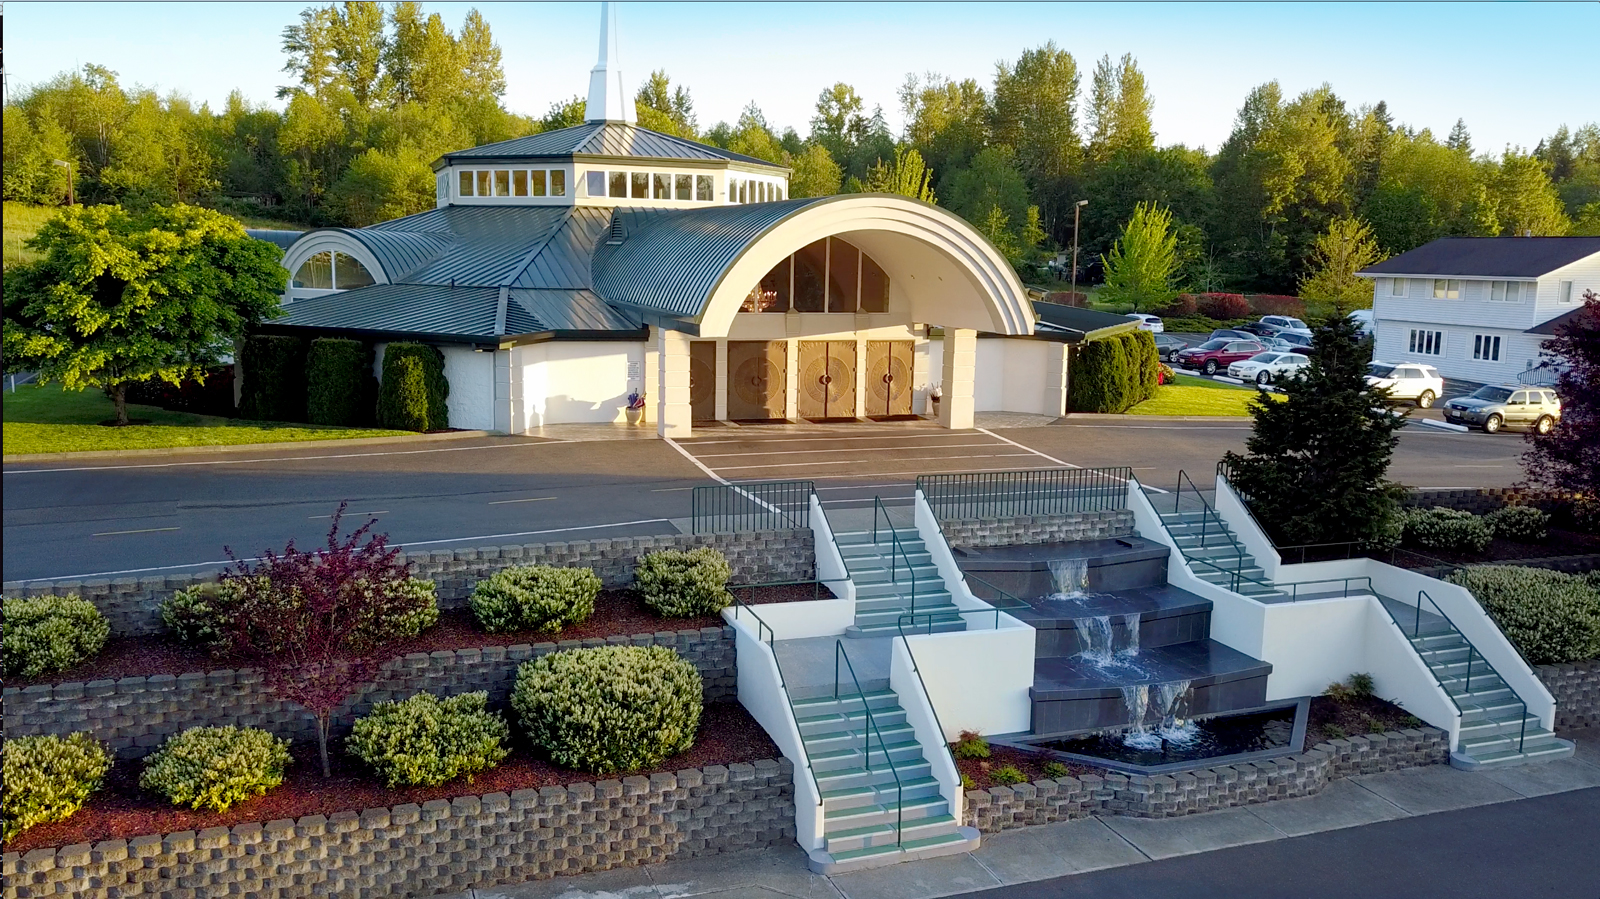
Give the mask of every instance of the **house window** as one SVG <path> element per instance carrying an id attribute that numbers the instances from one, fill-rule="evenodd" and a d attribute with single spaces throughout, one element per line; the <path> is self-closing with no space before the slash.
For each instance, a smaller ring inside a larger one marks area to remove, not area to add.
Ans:
<path id="1" fill-rule="evenodd" d="M 547 174 L 545 170 L 533 170 L 529 172 L 529 196 L 540 197 L 546 196 L 547 187 L 546 176 Z"/>
<path id="2" fill-rule="evenodd" d="M 631 174 L 632 198 L 641 199 L 650 198 L 650 177 L 649 173 L 641 172 L 635 172 Z"/>
<path id="3" fill-rule="evenodd" d="M 476 180 L 476 195 L 481 197 L 492 196 L 491 178 L 493 173 L 489 170 L 481 170 L 475 172 Z"/>
<path id="4" fill-rule="evenodd" d="M 1559 281 L 1558 288 L 1558 301 L 1564 304 L 1573 302 L 1573 282 L 1569 280 Z"/>
<path id="5" fill-rule="evenodd" d="M 440 172 L 436 178 L 436 202 L 440 202 L 448 200 L 449 183 L 447 174 Z"/>
<path id="6" fill-rule="evenodd" d="M 696 190 L 696 195 L 695 199 L 701 201 L 714 201 L 714 180 L 712 176 L 702 175 L 695 176 Z"/>
<path id="7" fill-rule="evenodd" d="M 675 175 L 676 200 L 688 201 L 693 199 L 693 176 L 687 175 Z"/>
<path id="8" fill-rule="evenodd" d="M 1496 302 L 1520 303 L 1524 299 L 1533 295 L 1533 284 L 1515 281 L 1491 281 L 1488 300 Z"/>
<path id="9" fill-rule="evenodd" d="M 1390 281 L 1390 291 L 1389 295 L 1395 297 L 1402 297 L 1406 296 L 1407 286 L 1407 280 L 1403 278 L 1392 278 Z"/>
<path id="10" fill-rule="evenodd" d="M 376 282 L 362 263 L 350 255 L 342 253 L 334 253 L 334 285 L 337 290 L 355 289 L 372 285 Z"/>
<path id="11" fill-rule="evenodd" d="M 295 273 L 292 283 L 292 287 L 313 290 L 346 290 L 369 286 L 376 282 L 360 261 L 347 254 L 330 251 L 323 251 L 308 258 Z"/>
<path id="12" fill-rule="evenodd" d="M 565 170 L 550 170 L 549 175 L 550 183 L 549 196 L 566 196 Z"/>
<path id="13" fill-rule="evenodd" d="M 1435 330 L 1413 329 L 1410 331 L 1409 352 L 1425 355 L 1442 355 L 1443 349 L 1443 332 Z"/>
<path id="14" fill-rule="evenodd" d="M 512 192 L 514 196 L 524 197 L 529 196 L 529 172 L 526 170 L 514 170 L 512 173 Z"/>
<path id="15" fill-rule="evenodd" d="M 1437 299 L 1460 299 L 1461 281 L 1454 279 L 1433 279 L 1433 297 Z"/>
<path id="16" fill-rule="evenodd" d="M 616 198 L 626 198 L 628 194 L 628 176 L 626 172 L 609 172 L 609 196 Z"/>
<path id="17" fill-rule="evenodd" d="M 606 187 L 607 183 L 606 173 L 597 171 L 591 171 L 587 173 L 587 192 L 590 197 L 605 197 L 607 193 Z"/>
<path id="18" fill-rule="evenodd" d="M 461 171 L 459 174 L 459 186 L 458 191 L 460 196 L 469 197 L 474 195 L 474 177 L 472 171 Z"/>
<path id="19" fill-rule="evenodd" d="M 1501 342 L 1501 337 L 1497 335 L 1474 335 L 1474 341 L 1473 360 L 1500 362 Z"/>
<path id="20" fill-rule="evenodd" d="M 672 197 L 672 176 L 668 174 L 662 174 L 658 173 L 653 176 L 654 194 L 654 199 L 663 200 L 670 200 Z"/>

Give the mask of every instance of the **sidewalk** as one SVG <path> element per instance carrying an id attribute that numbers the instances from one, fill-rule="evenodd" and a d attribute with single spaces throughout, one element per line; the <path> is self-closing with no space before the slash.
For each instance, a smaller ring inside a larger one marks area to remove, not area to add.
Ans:
<path id="1" fill-rule="evenodd" d="M 984 836 L 981 847 L 971 853 L 828 877 L 809 873 L 804 853 L 796 846 L 740 853 L 469 891 L 446 899 L 664 899 L 693 896 L 727 899 L 925 899 L 994 888 L 1375 823 L 1600 786 L 1600 727 L 1561 734 L 1578 742 L 1577 756 L 1545 764 L 1472 772 L 1436 766 L 1342 779 L 1315 796 L 1173 819 L 1089 818 Z"/>

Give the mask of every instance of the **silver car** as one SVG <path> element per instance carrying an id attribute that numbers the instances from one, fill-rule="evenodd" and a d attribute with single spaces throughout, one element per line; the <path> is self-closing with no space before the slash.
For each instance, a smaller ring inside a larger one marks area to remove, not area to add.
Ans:
<path id="1" fill-rule="evenodd" d="M 1508 385 L 1483 387 L 1469 396 L 1452 399 L 1445 403 L 1442 410 L 1446 421 L 1463 426 L 1478 427 L 1491 434 L 1506 428 L 1535 431 L 1540 434 L 1549 434 L 1559 421 L 1561 405 L 1555 391 L 1548 388 Z"/>

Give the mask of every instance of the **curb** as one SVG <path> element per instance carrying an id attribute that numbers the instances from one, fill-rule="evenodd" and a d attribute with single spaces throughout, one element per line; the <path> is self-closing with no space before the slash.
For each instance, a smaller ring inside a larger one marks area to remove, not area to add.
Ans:
<path id="1" fill-rule="evenodd" d="M 56 461 L 151 458 L 191 453 L 200 454 L 217 454 L 233 452 L 257 452 L 276 449 L 310 447 L 353 447 L 402 443 L 433 442 L 490 436 L 503 436 L 494 431 L 470 430 L 431 434 L 423 434 L 362 438 L 337 438 L 321 440 L 287 441 L 245 444 L 185 446 L 139 449 L 4 455 L 0 460 L 5 464 L 41 461 Z"/>
<path id="2" fill-rule="evenodd" d="M 1068 413 L 1058 420 L 1066 422 L 1080 420 L 1153 421 L 1231 422 L 1236 421 L 1250 421 L 1252 416 L 1226 416 L 1222 415 L 1208 416 L 1141 415 L 1132 415 L 1125 413 Z"/>

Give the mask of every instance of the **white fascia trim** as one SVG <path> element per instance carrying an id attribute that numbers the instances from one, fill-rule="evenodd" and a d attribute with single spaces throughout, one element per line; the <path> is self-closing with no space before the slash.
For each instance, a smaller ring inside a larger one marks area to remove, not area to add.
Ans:
<path id="1" fill-rule="evenodd" d="M 305 261 L 315 254 L 326 251 L 337 251 L 356 258 L 367 270 L 377 284 L 388 284 L 390 280 L 377 258 L 364 244 L 342 229 L 328 229 L 311 232 L 296 241 L 285 253 L 282 261 L 292 280 L 294 274 Z"/>

